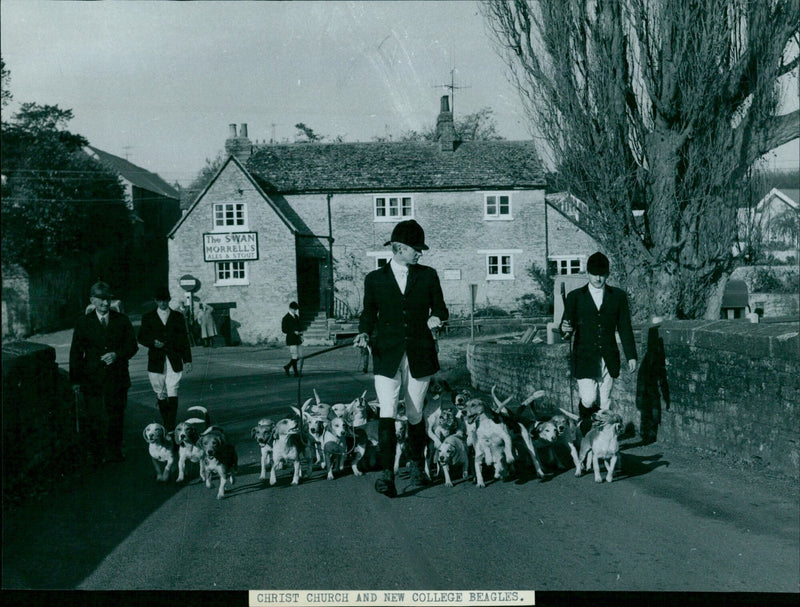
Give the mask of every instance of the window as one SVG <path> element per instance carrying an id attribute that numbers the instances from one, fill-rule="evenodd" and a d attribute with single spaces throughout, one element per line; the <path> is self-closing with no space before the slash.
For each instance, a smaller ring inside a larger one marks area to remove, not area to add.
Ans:
<path id="1" fill-rule="evenodd" d="M 515 278 L 514 273 L 514 254 L 521 253 L 521 250 L 501 250 L 497 251 L 480 251 L 478 252 L 486 255 L 486 262 L 487 280 L 512 280 Z"/>
<path id="2" fill-rule="evenodd" d="M 491 220 L 508 220 L 512 219 L 511 210 L 511 196 L 507 193 L 501 194 L 499 193 L 485 194 L 484 219 Z"/>
<path id="3" fill-rule="evenodd" d="M 215 230 L 222 229 L 228 229 L 238 227 L 246 227 L 246 207 L 245 203 L 214 203 L 214 210 L 213 225 Z"/>
<path id="4" fill-rule="evenodd" d="M 249 284 L 247 276 L 247 261 L 224 261 L 222 262 L 216 262 L 216 285 L 245 285 Z"/>
<path id="5" fill-rule="evenodd" d="M 551 274 L 558 275 L 569 275 L 581 273 L 585 271 L 585 258 L 582 256 L 576 256 L 572 257 L 568 256 L 555 256 L 550 258 L 551 268 Z"/>
<path id="6" fill-rule="evenodd" d="M 374 268 L 378 269 L 384 266 L 389 263 L 392 257 L 392 254 L 384 251 L 379 252 L 368 252 L 366 256 L 374 258 Z"/>
<path id="7" fill-rule="evenodd" d="M 413 204 L 413 198 L 410 196 L 404 196 L 376 196 L 374 199 L 374 217 L 375 221 L 392 221 L 404 219 L 410 219 L 414 217 Z"/>

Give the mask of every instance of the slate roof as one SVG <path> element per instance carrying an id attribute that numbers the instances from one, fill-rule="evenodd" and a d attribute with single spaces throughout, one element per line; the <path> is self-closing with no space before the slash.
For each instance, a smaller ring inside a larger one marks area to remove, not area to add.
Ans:
<path id="1" fill-rule="evenodd" d="M 112 170 L 136 186 L 151 192 L 159 194 L 166 197 L 178 200 L 180 196 L 176 189 L 170 185 L 159 176 L 124 159 L 89 145 L 88 148 L 96 155 L 98 159 Z"/>
<path id="2" fill-rule="evenodd" d="M 255 145 L 253 152 L 245 166 L 267 192 L 282 193 L 357 192 L 482 189 L 543 188 L 545 184 L 545 171 L 532 141 L 469 141 L 460 143 L 454 152 L 443 152 L 434 142 L 385 142 L 320 144 Z"/>

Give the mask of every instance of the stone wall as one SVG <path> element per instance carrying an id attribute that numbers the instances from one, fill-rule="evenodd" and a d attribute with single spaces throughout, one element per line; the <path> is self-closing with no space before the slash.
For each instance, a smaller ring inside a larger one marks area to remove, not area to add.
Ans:
<path id="1" fill-rule="evenodd" d="M 612 392 L 612 407 L 619 411 L 626 422 L 641 433 L 643 419 L 660 418 L 657 441 L 715 452 L 742 463 L 794 478 L 800 478 L 800 438 L 797 433 L 800 422 L 800 343 L 798 323 L 754 324 L 739 320 L 714 321 L 671 321 L 637 331 L 640 365 L 634 376 L 623 371 Z M 502 398 L 514 394 L 519 400 L 538 389 L 545 389 L 546 397 L 535 405 L 540 417 L 548 416 L 561 407 L 570 410 L 572 400 L 577 412 L 577 389 L 570 390 L 568 359 L 569 347 L 566 343 L 529 345 L 480 342 L 468 346 L 467 365 L 473 386 L 488 392 L 494 384 Z"/>
<path id="2" fill-rule="evenodd" d="M 76 412 L 74 399 L 66 373 L 58 370 L 55 349 L 47 345 L 19 341 L 2 344 L 2 414 L 3 494 L 4 504 L 13 499 L 26 489 L 37 485 L 45 479 L 53 480 L 77 465 L 85 450 L 79 449 L 79 436 L 76 430 Z"/>
<path id="3" fill-rule="evenodd" d="M 168 242 L 169 254 L 169 285 L 173 298 L 183 297 L 179 282 L 181 276 L 189 274 L 200 280 L 200 288 L 195 295 L 198 300 L 211 304 L 236 304 L 229 312 L 232 325 L 242 342 L 253 343 L 283 340 L 280 323 L 290 301 L 297 299 L 297 261 L 294 235 L 243 172 L 233 163 L 229 163 L 203 197 L 187 216 Z M 247 261 L 248 284 L 234 285 L 217 284 L 214 262 L 204 262 L 203 234 L 213 232 L 213 205 L 218 202 L 242 202 L 246 204 L 247 223 L 245 231 L 258 233 L 258 260 Z"/>
<path id="4" fill-rule="evenodd" d="M 513 220 L 493 220 L 484 218 L 484 191 L 391 193 L 412 196 L 414 218 L 424 229 L 429 250 L 424 253 L 420 263 L 434 267 L 439 274 L 445 300 L 452 315 L 461 316 L 470 313 L 470 284 L 477 284 L 476 307 L 497 306 L 511 311 L 519 307 L 517 299 L 526 294 L 541 292 L 536 282 L 525 271 L 532 263 L 545 267 L 545 207 L 543 190 L 516 190 L 510 193 Z M 331 197 L 331 214 L 335 278 L 337 297 L 346 301 L 355 310 L 361 310 L 364 275 L 377 267 L 376 257 L 390 255 L 391 248 L 383 245 L 390 237 L 397 221 L 375 221 L 374 216 L 374 197 L 379 193 L 339 193 Z M 286 200 L 314 233 L 324 235 L 328 233 L 326 200 L 323 194 L 311 195 L 287 195 Z M 494 280 L 487 277 L 487 251 L 500 251 L 513 257 L 513 279 Z"/>

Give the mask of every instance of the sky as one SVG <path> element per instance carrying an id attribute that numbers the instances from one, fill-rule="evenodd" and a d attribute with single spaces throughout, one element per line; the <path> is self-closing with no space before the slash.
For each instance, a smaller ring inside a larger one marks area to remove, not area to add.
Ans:
<path id="1" fill-rule="evenodd" d="M 454 108 L 456 118 L 490 106 L 501 135 L 512 140 L 531 138 L 518 94 L 507 79 L 507 68 L 493 48 L 476 3 L 470 1 L 260 2 L 174 2 L 134 0 L 126 2 L 64 2 L 25 0 L 2 0 L 0 7 L 0 51 L 11 74 L 10 89 L 15 101 L 5 111 L 10 115 L 23 101 L 54 105 L 74 111 L 69 130 L 85 136 L 93 146 L 128 159 L 172 182 L 188 185 L 205 163 L 223 150 L 230 124 L 247 124 L 251 141 L 294 140 L 298 121 L 329 140 L 341 135 L 345 141 L 370 141 L 373 137 L 425 129 L 435 124 L 440 99 L 453 75 L 456 86 Z M 800 165 L 800 142 L 796 140 L 769 154 L 770 167 L 789 170 Z M 795 78 L 789 103 L 797 107 Z"/>

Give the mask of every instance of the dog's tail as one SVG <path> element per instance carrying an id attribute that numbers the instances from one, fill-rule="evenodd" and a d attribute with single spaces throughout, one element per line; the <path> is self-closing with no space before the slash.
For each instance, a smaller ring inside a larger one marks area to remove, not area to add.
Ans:
<path id="1" fill-rule="evenodd" d="M 211 425 L 210 417 L 207 408 L 197 405 L 188 408 L 187 410 L 191 416 L 190 418 L 186 420 L 186 423 L 197 424 L 203 424 L 207 427 Z"/>
<path id="2" fill-rule="evenodd" d="M 562 408 L 558 408 L 563 414 L 577 422 L 578 421 L 580 421 L 580 417 L 577 415 Z"/>

